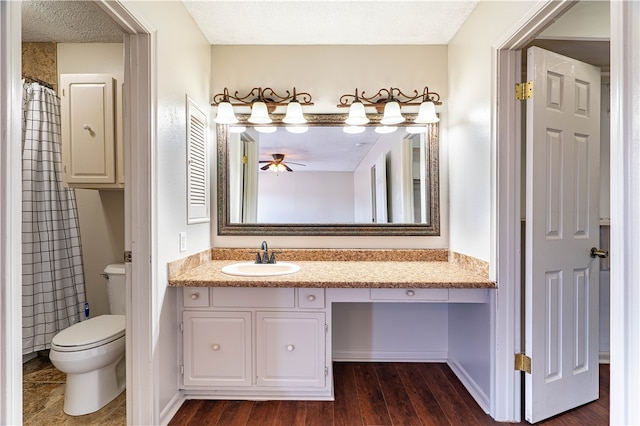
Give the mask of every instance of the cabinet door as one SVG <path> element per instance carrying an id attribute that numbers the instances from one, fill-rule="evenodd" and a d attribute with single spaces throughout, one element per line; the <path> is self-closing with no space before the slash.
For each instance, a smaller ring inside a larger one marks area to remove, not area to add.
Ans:
<path id="1" fill-rule="evenodd" d="M 257 312 L 256 324 L 257 346 L 256 351 L 257 377 L 257 385 L 262 386 L 293 387 L 325 387 L 325 313 L 267 312 Z"/>
<path id="2" fill-rule="evenodd" d="M 251 312 L 214 312 L 190 311 L 183 313 L 184 333 L 184 387 L 195 386 L 250 386 L 252 377 L 251 370 Z"/>
<path id="3" fill-rule="evenodd" d="M 116 184 L 115 152 L 115 137 L 116 131 L 114 102 L 115 80 L 111 74 L 60 74 L 61 90 L 61 109 L 63 174 L 65 182 L 71 183 Z"/>

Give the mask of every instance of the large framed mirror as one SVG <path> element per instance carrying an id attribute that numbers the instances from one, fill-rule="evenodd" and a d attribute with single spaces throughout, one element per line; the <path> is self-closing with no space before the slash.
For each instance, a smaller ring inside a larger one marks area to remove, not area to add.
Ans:
<path id="1" fill-rule="evenodd" d="M 378 116 L 359 133 L 344 132 L 344 114 L 306 115 L 308 122 L 305 126 L 287 127 L 278 116 L 270 126 L 252 126 L 243 119 L 239 125 L 217 125 L 218 207 L 218 235 L 371 235 L 436 236 L 440 234 L 439 195 L 439 157 L 438 124 L 419 125 L 407 124 L 385 134 L 379 130 L 393 130 L 380 125 Z"/>

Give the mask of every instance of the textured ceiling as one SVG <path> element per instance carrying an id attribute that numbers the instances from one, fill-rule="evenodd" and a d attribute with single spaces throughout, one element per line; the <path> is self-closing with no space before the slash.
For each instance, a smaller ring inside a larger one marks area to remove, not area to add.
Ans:
<path id="1" fill-rule="evenodd" d="M 304 45 L 362 45 L 447 44 L 476 6 L 477 1 L 451 0 L 447 1 L 425 0 L 406 1 L 402 0 L 375 1 L 361 0 L 300 0 L 292 1 L 270 0 L 247 1 L 243 0 L 182 0 L 185 6 L 211 44 Z M 23 41 L 58 42 L 122 42 L 122 32 L 104 12 L 91 1 L 24 0 L 22 9 Z"/>
<path id="2" fill-rule="evenodd" d="M 123 42 L 123 32 L 93 1 L 41 1 L 23 0 L 22 5 L 22 39 L 26 42 L 57 42 L 61 43 L 82 42 Z"/>
<path id="3" fill-rule="evenodd" d="M 475 8 L 477 1 L 451 1 L 419 0 L 415 1 L 315 0 L 282 1 L 274 0 L 249 1 L 241 0 L 220 0 L 202 1 L 182 0 L 185 6 L 211 44 L 290 45 L 382 45 L 447 44 Z"/>

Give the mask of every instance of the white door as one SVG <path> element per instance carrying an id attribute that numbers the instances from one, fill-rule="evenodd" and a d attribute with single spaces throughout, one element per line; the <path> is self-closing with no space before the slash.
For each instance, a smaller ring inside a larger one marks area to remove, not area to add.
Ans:
<path id="1" fill-rule="evenodd" d="M 598 398 L 598 261 L 590 257 L 590 249 L 599 245 L 599 169 L 600 69 L 536 47 L 527 50 L 527 81 L 533 81 L 533 97 L 527 100 L 526 163 L 526 199 L 525 352 L 531 359 L 531 374 L 525 374 L 525 417 L 531 424 Z"/>

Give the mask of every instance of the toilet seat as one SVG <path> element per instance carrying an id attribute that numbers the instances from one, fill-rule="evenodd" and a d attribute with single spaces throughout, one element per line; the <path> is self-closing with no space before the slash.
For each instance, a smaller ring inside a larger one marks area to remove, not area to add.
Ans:
<path id="1" fill-rule="evenodd" d="M 101 346 L 125 336 L 125 315 L 102 315 L 73 325 L 63 330 L 53 337 L 51 349 L 62 352 L 73 352 L 85 350 Z"/>

